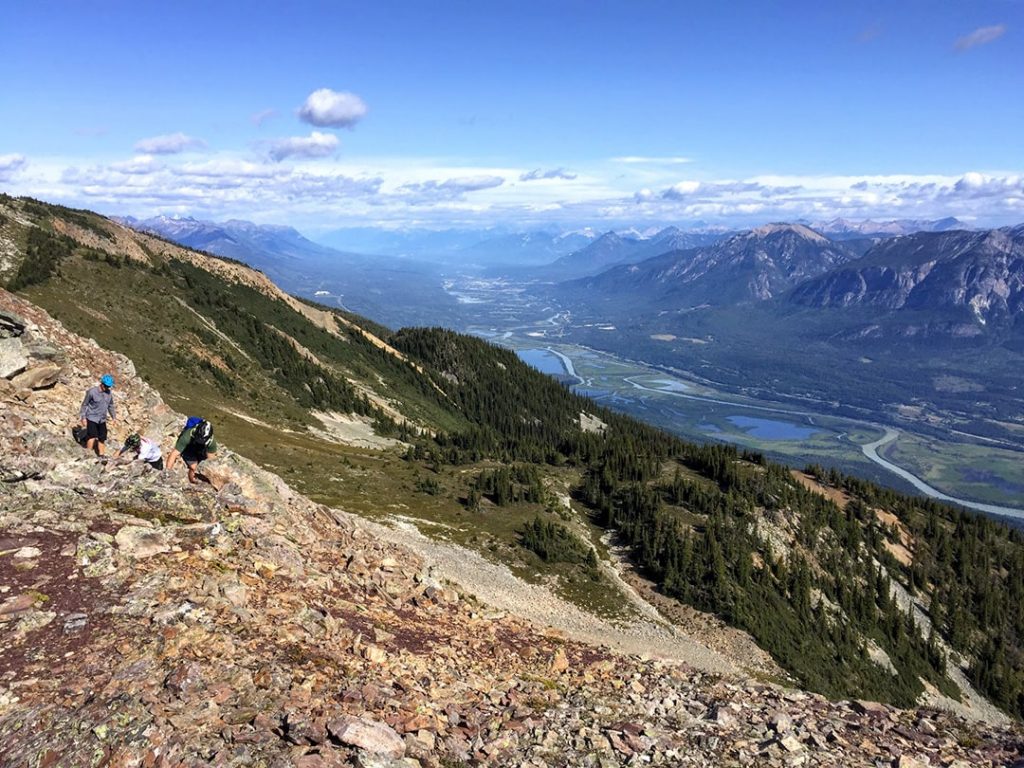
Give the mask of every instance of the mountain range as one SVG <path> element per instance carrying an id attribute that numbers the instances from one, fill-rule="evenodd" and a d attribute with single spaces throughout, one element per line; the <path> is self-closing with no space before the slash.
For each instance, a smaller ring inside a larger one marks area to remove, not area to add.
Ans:
<path id="1" fill-rule="evenodd" d="M 158 216 L 143 220 L 127 217 L 119 220 L 135 230 L 152 233 L 182 245 L 240 261 L 263 272 L 290 292 L 373 316 L 395 327 L 444 319 L 454 310 L 455 302 L 442 288 L 441 266 L 425 261 L 403 258 L 396 255 L 373 255 L 339 250 L 311 241 L 292 227 L 256 224 L 240 220 L 214 222 L 185 217 Z"/>
<path id="2" fill-rule="evenodd" d="M 919 232 L 936 232 L 952 230 L 967 229 L 964 223 L 954 217 L 946 217 L 941 219 L 933 220 L 901 219 L 886 221 L 860 220 L 861 221 L 839 218 L 809 224 L 813 229 L 835 240 L 857 239 L 867 237 L 881 238 L 912 234 Z"/>
<path id="3" fill-rule="evenodd" d="M 884 241 L 859 259 L 830 270 L 797 286 L 789 300 L 794 304 L 811 307 L 871 307 L 881 311 L 912 311 L 932 313 L 937 317 L 956 316 L 977 324 L 978 329 L 1012 326 L 1024 316 L 1024 225 L 995 230 L 977 231 L 924 232 Z"/>
<path id="4" fill-rule="evenodd" d="M 331 249 L 309 240 L 291 226 L 259 225 L 243 220 L 228 220 L 220 223 L 187 217 L 157 216 L 142 220 L 128 216 L 116 220 L 134 229 L 156 234 L 188 247 L 243 261 L 262 271 L 281 268 L 281 262 L 302 262 L 314 259 L 359 262 L 366 260 L 358 254 Z"/>
<path id="5" fill-rule="evenodd" d="M 367 254 L 393 256 L 466 267 L 500 264 L 520 266 L 546 264 L 564 255 L 584 247 L 597 237 L 593 230 L 586 228 L 571 230 L 533 230 L 522 232 L 499 228 L 429 230 L 414 228 L 393 229 L 354 227 L 324 233 L 317 239 L 331 246 Z"/>
<path id="6" fill-rule="evenodd" d="M 636 314 L 655 309 L 703 305 L 718 305 L 771 299 L 802 281 L 855 258 L 853 252 L 805 226 L 797 224 L 772 224 L 727 237 L 707 247 L 670 250 L 652 258 L 603 272 L 591 279 L 570 284 L 567 288 L 571 292 L 603 294 L 632 305 Z M 671 237 L 665 245 L 680 245 L 680 240 Z"/>
<path id="7" fill-rule="evenodd" d="M 84 211 L 2 196 L 0 226 L 7 257 L 0 300 L 0 414 L 13 436 L 0 459 L 0 565 L 13 591 L 0 597 L 0 621 L 16 622 L 0 661 L 18 696 L 0 690 L 0 726 L 23 735 L 0 743 L 4 761 L 52 748 L 54 761 L 78 766 L 83 732 L 137 756 L 159 739 L 208 758 L 245 746 L 248 763 L 279 757 L 369 761 L 354 751 L 378 747 L 431 764 L 470 759 L 508 765 L 543 755 L 549 764 L 582 764 L 597 741 L 574 742 L 583 727 L 608 740 L 608 753 L 661 759 L 680 738 L 705 765 L 721 763 L 743 738 L 769 756 L 807 752 L 829 765 L 839 754 L 796 720 L 827 711 L 860 742 L 909 749 L 918 742 L 887 722 L 933 723 L 923 705 L 987 720 L 990 743 L 951 741 L 942 758 L 996 759 L 1011 742 L 1005 714 L 1024 715 L 1024 617 L 1019 610 L 1024 569 L 1020 535 L 1000 523 L 816 467 L 797 472 L 734 446 L 691 444 L 594 404 L 482 340 L 435 328 L 393 331 L 365 317 L 295 298 L 245 264 L 188 249 Z M 207 465 L 212 488 L 196 491 L 177 475 L 159 476 L 137 463 L 100 465 L 63 434 L 84 386 L 114 371 L 125 425 L 112 425 L 112 444 L 136 428 L 166 443 L 188 412 L 213 420 L 224 451 Z M 582 642 L 660 653 L 726 677 L 735 707 L 714 706 L 717 677 L 634 658 Z M 50 680 L 70 690 L 100 678 L 116 696 L 53 696 Z M 757 742 L 781 700 L 792 702 L 794 717 Z M 747 238 L 786 243 L 803 230 L 772 228 Z M 560 629 L 545 639 L 505 611 Z M 906 717 L 881 704 L 849 704 L 851 697 L 912 708 Z M 788 694 L 756 677 L 819 692 Z M 383 543 L 394 540 L 417 548 L 418 555 Z"/>
<path id="8" fill-rule="evenodd" d="M 711 246 L 673 251 L 632 264 L 616 266 L 588 279 L 565 282 L 556 291 L 571 304 L 604 301 L 603 310 L 627 312 L 634 318 L 662 311 L 771 302 L 776 306 L 827 309 L 873 308 L 878 314 L 916 311 L 915 321 L 930 313 L 935 321 L 957 320 L 974 325 L 974 332 L 961 328 L 955 333 L 995 333 L 1014 328 L 1024 312 L 1024 225 L 993 230 L 956 230 L 927 232 L 884 238 L 862 254 L 801 224 L 770 224 L 727 237 Z"/>
<path id="9" fill-rule="evenodd" d="M 598 274 L 616 265 L 638 262 L 672 251 L 712 244 L 721 238 L 722 234 L 715 232 L 687 232 L 675 227 L 667 227 L 645 237 L 633 233 L 621 234 L 611 231 L 605 233 L 586 246 L 563 256 L 548 264 L 518 273 L 534 279 L 556 282 Z"/>

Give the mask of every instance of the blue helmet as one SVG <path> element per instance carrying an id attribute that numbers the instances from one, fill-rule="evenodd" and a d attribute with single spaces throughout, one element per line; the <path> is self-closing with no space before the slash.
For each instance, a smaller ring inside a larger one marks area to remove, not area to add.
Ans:
<path id="1" fill-rule="evenodd" d="M 115 385 L 115 380 L 113 376 L 109 374 L 104 374 L 100 380 L 103 385 L 109 388 L 113 388 Z"/>
<path id="2" fill-rule="evenodd" d="M 192 416 L 187 419 L 185 426 L 185 430 L 190 429 L 194 427 L 204 420 L 200 417 L 196 416 Z"/>

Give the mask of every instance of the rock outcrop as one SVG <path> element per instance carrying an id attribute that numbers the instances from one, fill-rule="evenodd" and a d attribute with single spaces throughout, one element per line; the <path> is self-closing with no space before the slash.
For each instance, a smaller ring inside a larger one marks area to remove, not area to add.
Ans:
<path id="1" fill-rule="evenodd" d="M 1024 230 L 1018 227 L 978 232 L 961 231 L 917 234 L 885 241 L 868 252 L 863 259 L 842 266 L 799 286 L 790 297 L 793 304 L 816 307 L 869 307 L 877 310 L 923 312 L 940 319 L 951 313 L 972 318 L 982 325 L 1013 323 L 1024 310 Z"/>
<path id="2" fill-rule="evenodd" d="M 40 390 L 6 386 L 0 393 L 5 448 L 0 457 L 0 761 L 3 766 L 428 766 L 482 764 L 527 766 L 710 765 L 883 765 L 1004 766 L 1020 756 L 1021 734 L 1013 728 L 973 725 L 936 711 L 902 711 L 869 702 L 829 702 L 820 696 L 699 673 L 683 665 L 653 661 L 574 643 L 510 616 L 497 615 L 432 576 L 427 562 L 373 536 L 355 517 L 312 502 L 244 458 L 225 450 L 205 472 L 214 483 L 190 487 L 182 472 L 157 472 L 141 462 L 101 462 L 72 442 L 69 432 L 83 389 L 109 370 L 118 377 L 117 398 L 125 426 L 167 442 L 182 420 L 134 372 L 130 361 L 69 333 L 38 308 L 0 291 L 5 329 L 16 323 L 26 371 L 43 359 L 61 368 L 54 381 Z"/>

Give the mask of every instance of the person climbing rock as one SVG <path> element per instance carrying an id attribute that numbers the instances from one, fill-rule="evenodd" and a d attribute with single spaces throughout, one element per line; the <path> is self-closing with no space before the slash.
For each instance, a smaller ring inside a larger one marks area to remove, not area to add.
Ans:
<path id="1" fill-rule="evenodd" d="M 86 429 L 85 446 L 88 450 L 94 450 L 98 456 L 104 457 L 108 431 L 108 416 L 110 424 L 116 421 L 116 409 L 112 391 L 115 385 L 115 378 L 110 374 L 106 374 L 101 377 L 99 384 L 87 390 L 80 409 L 79 417 L 81 426 Z"/>
<path id="2" fill-rule="evenodd" d="M 127 453 L 133 453 L 136 458 L 145 462 L 156 470 L 164 470 L 164 463 L 160 447 L 158 443 L 137 433 L 132 433 L 127 437 L 123 446 L 116 456 L 120 457 Z"/>
<path id="3" fill-rule="evenodd" d="M 201 417 L 188 417 L 184 428 L 177 439 L 175 446 L 168 457 L 166 468 L 171 471 L 176 465 L 179 458 L 184 461 L 188 469 L 189 482 L 193 484 L 207 479 L 197 472 L 199 464 L 211 454 L 216 453 L 218 446 L 214 437 L 212 424 Z"/>

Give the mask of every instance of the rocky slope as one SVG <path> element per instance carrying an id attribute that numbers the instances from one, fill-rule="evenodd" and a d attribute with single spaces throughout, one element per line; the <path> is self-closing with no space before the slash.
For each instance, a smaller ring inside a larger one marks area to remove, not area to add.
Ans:
<path id="1" fill-rule="evenodd" d="M 976 726 L 935 711 L 900 711 L 867 702 L 829 702 L 818 696 L 697 672 L 683 664 L 647 660 L 568 640 L 513 616 L 496 613 L 432 575 L 429 561 L 383 541 L 347 513 L 312 503 L 229 449 L 206 469 L 212 485 L 191 488 L 180 473 L 155 473 L 140 463 L 100 463 L 72 442 L 67 433 L 83 389 L 104 372 L 114 371 L 122 420 L 167 444 L 181 420 L 137 375 L 130 361 L 72 334 L 37 307 L 1 291 L 3 374 L 0 384 L 0 416 L 8 442 L 0 459 L 0 705 L 0 764 L 14 766 L 114 765 L 118 766 L 247 765 L 297 766 L 614 765 L 1009 765 L 1021 755 L 1021 733 L 1005 726 Z"/>

